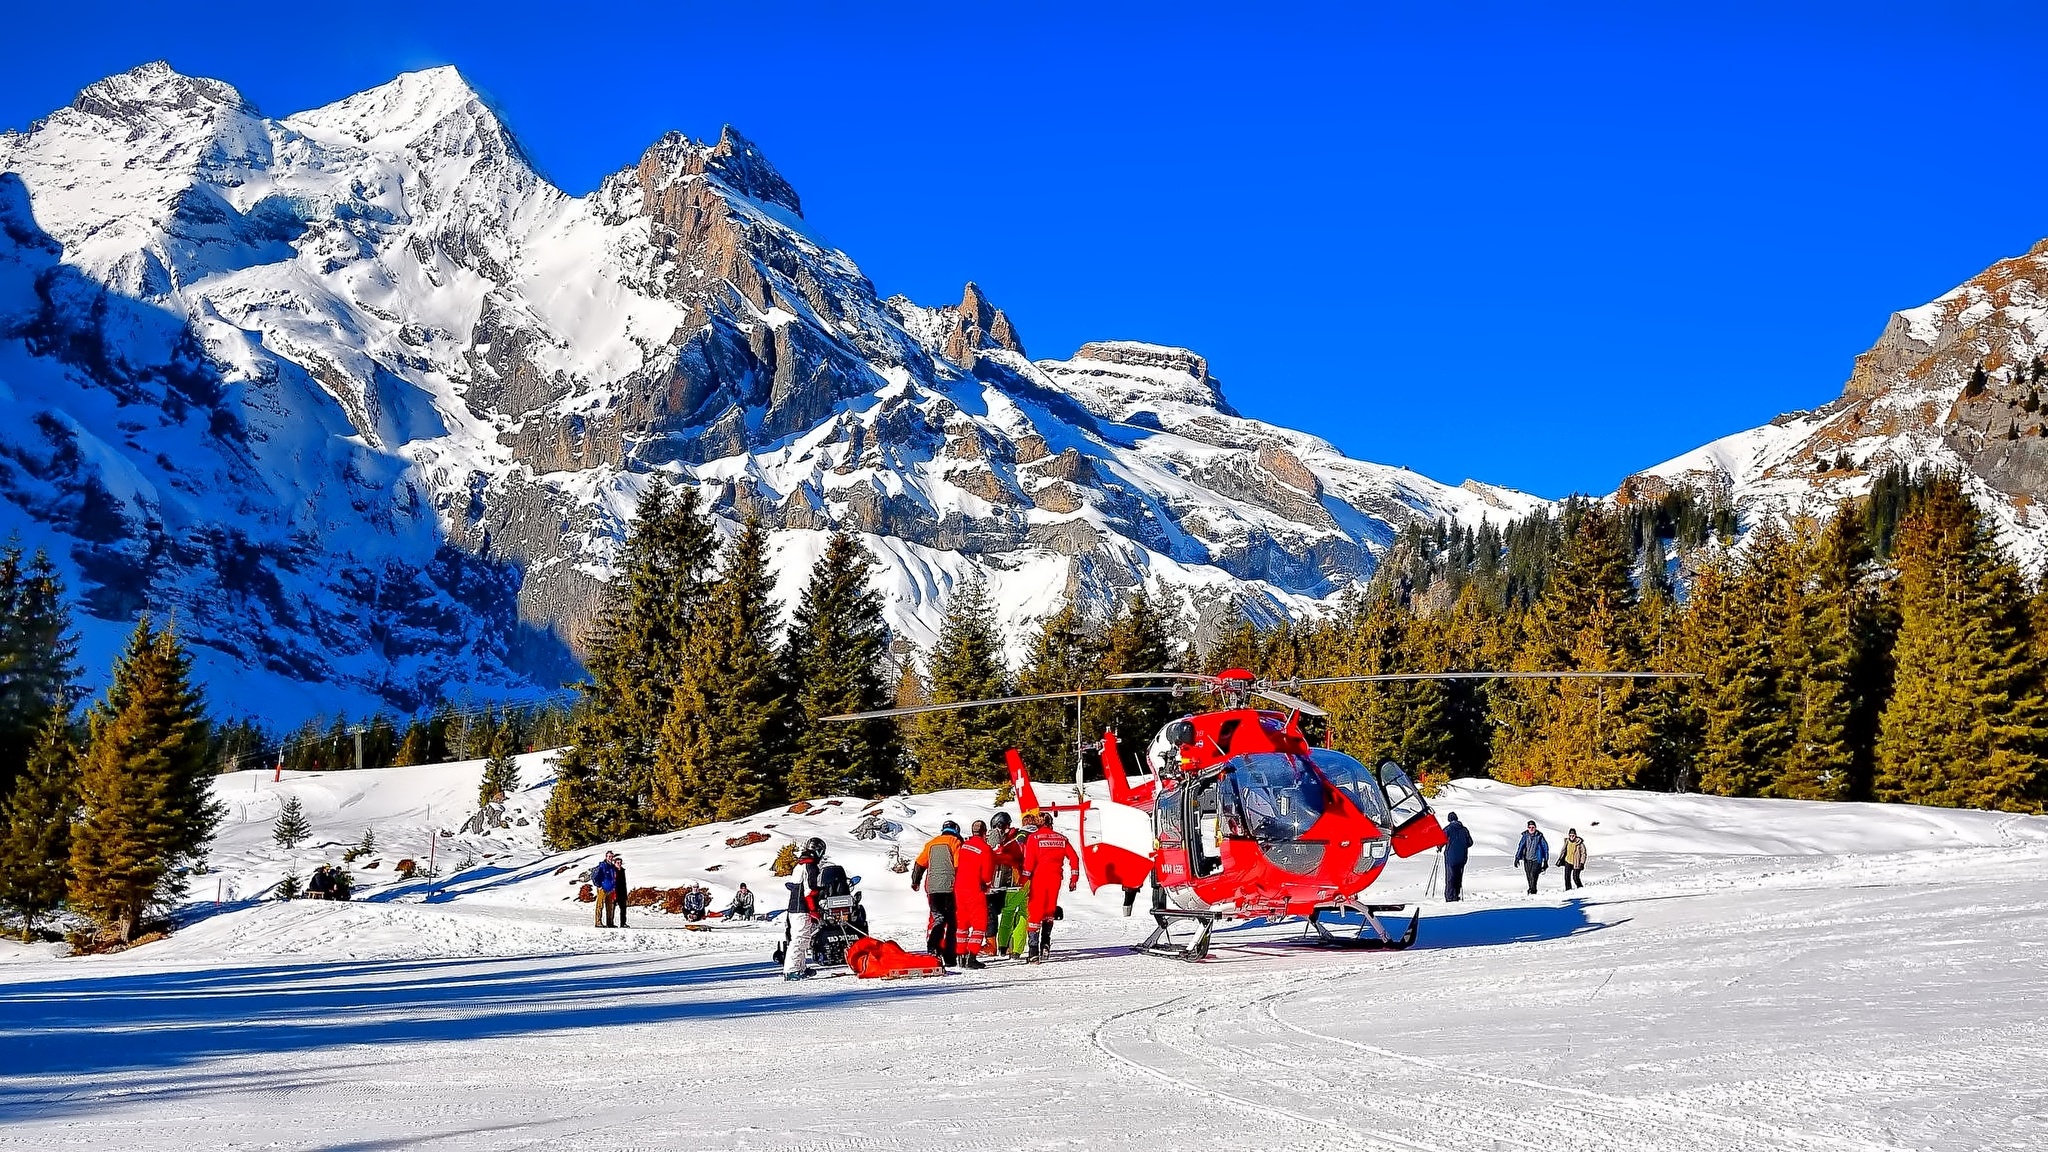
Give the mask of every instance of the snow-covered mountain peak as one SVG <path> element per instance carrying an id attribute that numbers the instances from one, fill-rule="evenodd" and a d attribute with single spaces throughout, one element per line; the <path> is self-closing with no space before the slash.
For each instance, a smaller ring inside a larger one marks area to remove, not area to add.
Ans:
<path id="1" fill-rule="evenodd" d="M 801 202 L 797 194 L 759 148 L 729 124 L 724 126 L 715 142 L 698 141 L 680 132 L 668 132 L 645 151 L 635 173 L 646 195 L 656 195 L 680 181 L 707 176 L 716 179 L 726 190 L 765 205 L 774 205 L 802 217 Z"/>
<path id="2" fill-rule="evenodd" d="M 509 136 L 495 113 L 455 67 L 443 66 L 401 75 L 387 83 L 322 107 L 288 117 L 283 123 L 310 136 L 329 139 L 344 138 L 366 147 L 403 147 L 434 131 L 453 117 L 467 122 L 462 126 L 479 135 Z"/>
<path id="3" fill-rule="evenodd" d="M 224 112 L 254 112 L 236 89 L 220 80 L 183 76 L 163 61 L 154 61 L 89 85 L 74 98 L 71 109 L 81 114 L 122 123 L 138 130 L 150 125 L 162 126 L 195 116 L 205 118 Z"/>

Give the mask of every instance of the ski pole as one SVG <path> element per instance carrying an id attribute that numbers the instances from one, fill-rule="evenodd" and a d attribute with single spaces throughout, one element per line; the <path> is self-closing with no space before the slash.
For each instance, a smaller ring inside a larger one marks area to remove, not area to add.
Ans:
<path id="1" fill-rule="evenodd" d="M 1432 896 L 1436 894 L 1437 877 L 1442 864 L 1441 851 L 1434 862 L 1432 872 L 1425 889 L 1425 896 Z"/>

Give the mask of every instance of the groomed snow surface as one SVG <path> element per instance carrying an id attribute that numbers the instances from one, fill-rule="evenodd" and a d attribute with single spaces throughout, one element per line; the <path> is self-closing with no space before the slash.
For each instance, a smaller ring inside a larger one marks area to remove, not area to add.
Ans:
<path id="1" fill-rule="evenodd" d="M 1231 929 L 1199 966 L 1128 953 L 1150 921 L 1122 917 L 1116 892 L 1070 899 L 1056 963 L 883 984 L 836 976 L 786 985 L 766 963 L 781 922 L 684 930 L 680 918 L 635 909 L 630 930 L 594 929 L 574 881 L 602 850 L 546 855 L 533 822 L 546 796 L 546 756 L 527 756 L 506 829 L 440 840 L 438 881 L 394 879 L 398 859 L 426 860 L 428 829 L 457 830 L 473 811 L 479 763 L 272 779 L 262 772 L 220 778 L 229 821 L 177 935 L 122 955 L 74 960 L 12 945 L 0 963 L 0 1148 L 525 1149 L 1356 1149 L 1715 1150 L 2038 1149 L 2048 1146 L 2048 886 L 2048 820 L 1989 813 L 1459 785 L 1439 797 L 1478 837 L 1464 904 L 1445 905 L 1431 891 L 1433 856 L 1400 864 L 1372 896 L 1424 901 L 1420 943 L 1402 954 L 1317 951 L 1295 943 L 1298 926 Z M 774 909 L 786 894 L 767 866 L 785 837 L 820 835 L 862 883 L 878 931 L 909 943 L 922 931 L 921 900 L 884 864 L 893 842 L 852 838 L 865 803 L 850 798 L 818 815 L 775 814 L 621 844 L 634 886 L 706 882 L 723 902 L 743 879 Z M 1589 887 L 1567 899 L 1553 870 L 1533 898 L 1509 859 L 1516 830 L 1531 817 L 1556 841 L 1572 825 L 1590 841 Z M 257 899 L 286 869 L 334 859 L 368 827 L 381 847 L 356 865 L 358 902 L 280 904 Z M 943 819 L 987 816 L 985 791 L 890 800 L 880 811 L 911 854 Z M 315 836 L 289 854 L 270 844 L 270 821 L 291 794 L 303 799 Z M 756 829 L 769 840 L 728 850 L 724 840 Z"/>

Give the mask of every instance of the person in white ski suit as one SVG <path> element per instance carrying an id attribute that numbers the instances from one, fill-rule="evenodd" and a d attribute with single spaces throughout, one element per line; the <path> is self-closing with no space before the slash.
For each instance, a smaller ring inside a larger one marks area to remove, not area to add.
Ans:
<path id="1" fill-rule="evenodd" d="M 819 921 L 820 865 L 825 848 L 822 838 L 812 837 L 801 849 L 788 886 L 791 894 L 787 912 L 790 928 L 790 937 L 785 950 L 783 969 L 785 980 L 798 980 L 810 975 L 809 963 L 812 958 L 814 941 Z"/>

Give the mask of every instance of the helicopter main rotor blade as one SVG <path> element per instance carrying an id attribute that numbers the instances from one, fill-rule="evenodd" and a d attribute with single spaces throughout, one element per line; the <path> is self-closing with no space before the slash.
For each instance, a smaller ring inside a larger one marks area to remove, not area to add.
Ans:
<path id="1" fill-rule="evenodd" d="M 1699 678 L 1701 674 L 1675 672 L 1606 671 L 1469 671 L 1457 672 L 1374 674 L 1284 680 L 1289 687 L 1346 683 L 1495 679 L 1680 679 Z"/>
<path id="2" fill-rule="evenodd" d="M 1163 686 L 1140 686 L 1141 687 L 1093 689 L 912 706 L 835 715 L 820 718 L 827 721 L 851 721 L 886 718 L 979 707 L 1051 701 L 1067 701 L 1091 697 L 1174 692 L 1174 688 Z"/>
<path id="3" fill-rule="evenodd" d="M 1204 674 L 1181 672 L 1129 672 L 1109 674 L 1103 678 L 1110 680 L 1159 679 L 1171 679 L 1189 681 L 1214 682 L 1218 677 Z"/>
<path id="4" fill-rule="evenodd" d="M 1266 687 L 1255 687 L 1250 690 L 1252 694 L 1282 705 L 1290 709 L 1304 714 L 1321 717 L 1328 715 L 1327 711 L 1300 698 Z"/>

